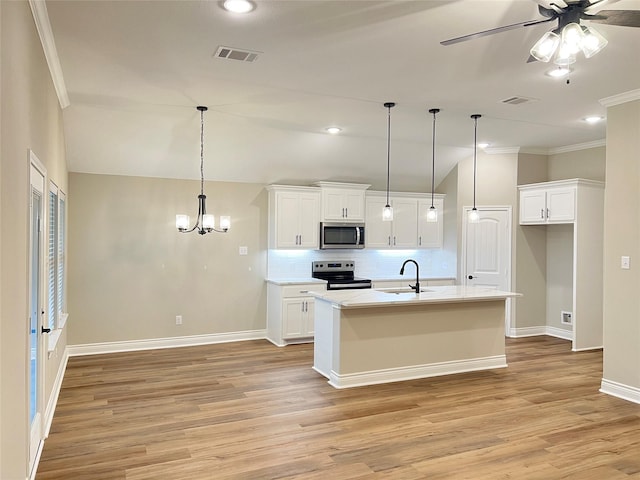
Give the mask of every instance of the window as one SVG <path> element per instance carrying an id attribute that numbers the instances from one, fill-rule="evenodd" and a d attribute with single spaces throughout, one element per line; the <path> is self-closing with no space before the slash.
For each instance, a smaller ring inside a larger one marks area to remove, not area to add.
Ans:
<path id="1" fill-rule="evenodd" d="M 65 318 L 65 268 L 66 236 L 65 232 L 66 226 L 66 196 L 54 183 L 50 183 L 48 207 L 49 207 L 48 221 L 48 328 L 54 330 L 63 326 Z"/>

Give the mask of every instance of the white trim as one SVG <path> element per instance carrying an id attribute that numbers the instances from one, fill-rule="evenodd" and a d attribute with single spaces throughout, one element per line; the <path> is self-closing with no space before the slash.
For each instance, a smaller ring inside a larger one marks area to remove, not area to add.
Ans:
<path id="1" fill-rule="evenodd" d="M 43 49 L 44 53 L 58 98 L 60 106 L 63 109 L 69 106 L 70 102 L 67 91 L 54 39 L 46 5 L 45 0 L 28 0 Z"/>
<path id="2" fill-rule="evenodd" d="M 406 367 L 385 369 L 359 373 L 339 375 L 335 371 L 331 370 L 328 383 L 338 389 L 370 385 L 423 378 L 475 371 L 507 367 L 505 354 L 490 357 L 478 358 L 458 361 L 444 362 Z"/>
<path id="3" fill-rule="evenodd" d="M 548 155 L 551 155 L 584 150 L 601 147 L 606 147 L 606 139 L 601 139 L 599 140 L 571 145 L 560 147 L 550 148 L 548 151 Z"/>
<path id="4" fill-rule="evenodd" d="M 640 89 L 635 89 L 637 90 L 633 90 L 619 94 L 607 97 L 599 100 L 600 104 L 606 107 L 611 107 L 640 99 Z"/>
<path id="5" fill-rule="evenodd" d="M 62 360 L 61 360 L 48 403 L 45 410 L 44 421 L 44 439 L 48 438 L 59 396 L 69 357 L 68 349 L 65 349 Z"/>
<path id="6" fill-rule="evenodd" d="M 640 388 L 630 386 L 602 378 L 601 387 L 599 391 L 603 393 L 635 403 L 640 404 Z"/>
<path id="7" fill-rule="evenodd" d="M 100 354 L 132 351 L 193 346 L 249 340 L 266 339 L 266 330 L 252 330 L 249 331 L 199 335 L 178 337 L 112 342 L 72 345 L 67 346 L 69 356 L 93 355 Z"/>
<path id="8" fill-rule="evenodd" d="M 533 327 L 513 328 L 509 330 L 509 338 L 517 338 L 546 335 L 570 341 L 573 341 L 573 331 L 550 326 L 537 326 Z"/>
<path id="9" fill-rule="evenodd" d="M 551 326 L 547 326 L 545 334 L 553 337 L 560 338 L 566 340 L 573 341 L 574 337 L 573 330 L 567 330 Z"/>
<path id="10" fill-rule="evenodd" d="M 521 147 L 488 147 L 482 150 L 487 154 L 491 155 L 498 154 L 517 154 L 521 152 Z"/>

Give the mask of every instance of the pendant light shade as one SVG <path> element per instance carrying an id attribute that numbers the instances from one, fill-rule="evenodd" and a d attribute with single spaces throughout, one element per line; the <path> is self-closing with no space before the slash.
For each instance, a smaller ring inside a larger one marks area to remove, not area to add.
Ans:
<path id="1" fill-rule="evenodd" d="M 435 154 L 436 132 L 436 114 L 441 110 L 437 108 L 433 108 L 428 111 L 433 115 L 432 130 L 432 163 L 431 186 L 431 205 L 427 213 L 427 222 L 432 223 L 436 223 L 438 220 L 438 212 L 434 204 L 435 176 Z"/>
<path id="2" fill-rule="evenodd" d="M 203 169 L 204 123 L 203 114 L 209 109 L 205 106 L 198 106 L 197 109 L 200 113 L 201 124 L 200 135 L 200 193 L 198 196 L 198 214 L 196 222 L 194 226 L 190 228 L 190 216 L 182 214 L 176 215 L 176 227 L 180 233 L 187 233 L 195 231 L 202 235 L 213 232 L 226 233 L 230 227 L 230 216 L 221 216 L 219 229 L 215 229 L 215 219 L 214 215 L 206 213 L 206 195 L 204 195 L 204 171 Z"/>
<path id="3" fill-rule="evenodd" d="M 383 221 L 393 221 L 393 210 L 390 204 L 389 194 L 390 188 L 390 134 L 391 116 L 390 112 L 392 108 L 396 105 L 394 102 L 387 102 L 383 105 L 388 110 L 387 133 L 387 187 L 386 204 L 383 209 L 382 216 Z"/>
<path id="4" fill-rule="evenodd" d="M 474 142 L 473 165 L 473 209 L 469 212 L 468 219 L 469 223 L 479 223 L 479 213 L 476 207 L 476 194 L 477 172 L 477 125 L 478 119 L 482 116 L 479 114 L 474 114 L 470 116 L 474 121 Z"/>

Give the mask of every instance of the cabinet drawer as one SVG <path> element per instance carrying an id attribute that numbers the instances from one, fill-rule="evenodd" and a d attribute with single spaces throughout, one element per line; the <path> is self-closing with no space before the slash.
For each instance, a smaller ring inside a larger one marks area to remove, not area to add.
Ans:
<path id="1" fill-rule="evenodd" d="M 324 284 L 316 283 L 314 284 L 306 284 L 294 285 L 286 286 L 282 287 L 282 297 L 285 298 L 308 297 L 308 291 L 323 291 L 327 288 Z"/>

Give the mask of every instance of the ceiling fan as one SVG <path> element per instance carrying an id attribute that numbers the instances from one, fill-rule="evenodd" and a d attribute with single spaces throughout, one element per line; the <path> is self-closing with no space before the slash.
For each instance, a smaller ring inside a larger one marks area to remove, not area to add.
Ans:
<path id="1" fill-rule="evenodd" d="M 571 49 L 581 48 L 575 44 L 579 40 L 588 38 L 585 47 L 581 47 L 587 58 L 601 50 L 606 44 L 606 39 L 592 28 L 580 25 L 581 20 L 610 25 L 633 27 L 640 27 L 640 10 L 602 10 L 595 12 L 595 6 L 617 0 L 597 0 L 592 2 L 589 0 L 559 1 L 564 6 L 551 2 L 549 8 L 539 4 L 538 8 L 540 15 L 545 18 L 521 22 L 461 36 L 440 42 L 446 46 L 523 27 L 531 26 L 558 20 L 557 28 L 545 34 L 533 47 L 528 61 L 549 61 L 553 55 L 558 50 L 554 64 L 565 65 L 575 62 L 575 50 L 572 54 L 560 51 L 565 43 L 565 37 L 574 44 Z"/>

